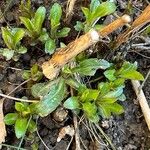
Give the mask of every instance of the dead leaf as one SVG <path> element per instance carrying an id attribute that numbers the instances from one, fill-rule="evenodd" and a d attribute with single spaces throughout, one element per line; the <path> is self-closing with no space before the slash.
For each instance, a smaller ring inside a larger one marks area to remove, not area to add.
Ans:
<path id="1" fill-rule="evenodd" d="M 61 129 L 58 136 L 57 141 L 58 142 L 60 142 L 62 138 L 64 138 L 66 134 L 72 136 L 70 137 L 74 136 L 75 132 L 74 128 L 72 128 L 74 127 L 69 125 L 67 126 L 66 126 L 62 128 Z"/>

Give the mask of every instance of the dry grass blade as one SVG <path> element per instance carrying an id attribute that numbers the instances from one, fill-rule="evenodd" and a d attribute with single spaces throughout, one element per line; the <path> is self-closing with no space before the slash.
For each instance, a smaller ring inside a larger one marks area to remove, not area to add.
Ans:
<path id="1" fill-rule="evenodd" d="M 66 15 L 66 19 L 68 23 L 70 22 L 73 12 L 74 7 L 76 0 L 68 0 L 67 2 Z"/>
<path id="2" fill-rule="evenodd" d="M 79 38 L 72 42 L 67 45 L 67 47 L 61 49 L 56 52 L 55 53 L 50 60 L 42 64 L 43 74 L 49 79 L 54 79 L 58 75 L 61 68 L 73 58 L 83 51 L 90 47 L 92 45 L 96 43 L 100 40 L 100 37 L 104 37 L 116 30 L 117 28 L 121 27 L 127 23 L 130 22 L 130 17 L 127 15 L 125 15 L 120 18 L 119 18 L 107 26 L 102 29 L 103 30 L 98 31 L 98 32 L 94 30 L 90 30 L 89 32 L 84 35 L 80 36 Z"/>
<path id="3" fill-rule="evenodd" d="M 5 142 L 6 132 L 5 124 L 3 118 L 4 120 L 3 107 L 3 101 L 1 98 L 0 103 L 0 144 L 3 142 Z"/>

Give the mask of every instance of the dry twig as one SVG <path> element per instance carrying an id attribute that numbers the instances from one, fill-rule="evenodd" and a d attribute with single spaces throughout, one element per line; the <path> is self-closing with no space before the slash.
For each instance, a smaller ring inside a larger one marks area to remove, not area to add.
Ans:
<path id="1" fill-rule="evenodd" d="M 148 104 L 146 98 L 142 89 L 140 90 L 139 91 L 140 85 L 139 81 L 132 80 L 132 84 L 138 100 L 139 100 L 139 103 L 141 107 L 142 111 L 146 121 L 147 125 L 150 131 L 150 109 Z"/>
<path id="2" fill-rule="evenodd" d="M 66 17 L 67 23 L 69 23 L 72 17 L 73 13 L 73 11 L 76 0 L 68 0 L 67 3 L 66 13 Z"/>
<path id="3" fill-rule="evenodd" d="M 117 39 L 114 44 L 114 48 L 118 48 L 120 45 L 128 40 L 130 35 L 136 31 L 136 32 L 142 27 L 149 22 L 150 22 L 150 12 L 149 14 L 150 10 L 150 5 L 148 5 L 138 18 L 134 21 L 129 29 L 117 37 Z"/>
<path id="4" fill-rule="evenodd" d="M 50 60 L 42 64 L 43 74 L 49 79 L 53 79 L 58 75 L 61 68 L 73 58 L 83 51 L 90 47 L 92 45 L 98 42 L 100 38 L 100 37 L 104 37 L 111 33 L 115 30 L 129 22 L 130 22 L 131 19 L 130 18 L 128 15 L 125 15 L 120 18 L 119 18 L 107 26 L 105 27 L 101 30 L 97 32 L 97 31 L 93 29 L 89 31 L 89 32 L 84 35 L 80 36 L 79 38 L 72 42 L 67 45 L 67 47 L 61 49 L 54 53 L 54 54 Z"/>

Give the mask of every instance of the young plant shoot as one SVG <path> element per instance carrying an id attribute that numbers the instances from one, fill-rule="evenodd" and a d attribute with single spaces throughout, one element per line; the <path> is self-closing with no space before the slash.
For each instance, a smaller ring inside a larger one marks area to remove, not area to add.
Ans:
<path id="1" fill-rule="evenodd" d="M 27 52 L 27 48 L 21 45 L 21 41 L 25 34 L 25 31 L 23 29 L 19 28 L 14 28 L 2 27 L 1 29 L 2 33 L 2 37 L 6 46 L 8 47 L 6 48 L 0 48 L 0 54 L 4 56 L 5 58 L 6 56 L 6 60 L 8 60 L 12 59 L 16 61 L 19 59 L 20 54 L 23 54 Z"/>
<path id="2" fill-rule="evenodd" d="M 81 23 L 83 22 L 77 21 L 77 22 L 75 26 L 75 28 L 77 31 L 81 31 L 88 32 L 91 28 L 98 29 L 98 30 L 102 28 L 103 28 L 104 25 L 102 24 L 97 24 L 97 23 L 100 19 L 101 18 L 108 15 L 113 14 L 111 13 L 115 12 L 116 8 L 115 4 L 112 2 L 107 1 L 105 2 L 100 3 L 100 1 L 98 0 L 91 0 L 91 2 L 89 8 L 83 7 L 81 7 L 83 13 L 85 17 L 85 22 Z"/>

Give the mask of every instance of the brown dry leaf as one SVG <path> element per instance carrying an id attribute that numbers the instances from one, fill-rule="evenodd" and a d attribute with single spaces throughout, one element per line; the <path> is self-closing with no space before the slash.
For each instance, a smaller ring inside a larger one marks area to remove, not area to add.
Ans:
<path id="1" fill-rule="evenodd" d="M 3 118 L 4 120 L 3 109 L 3 101 L 1 98 L 0 103 L 0 144 L 3 142 L 5 142 L 6 132 L 5 124 Z"/>
<path id="2" fill-rule="evenodd" d="M 66 134 L 72 136 L 70 137 L 74 136 L 75 132 L 74 128 L 72 128 L 74 127 L 69 125 L 67 126 L 66 126 L 62 128 L 61 129 L 58 136 L 57 141 L 58 142 L 60 142 L 62 138 L 64 138 Z"/>

